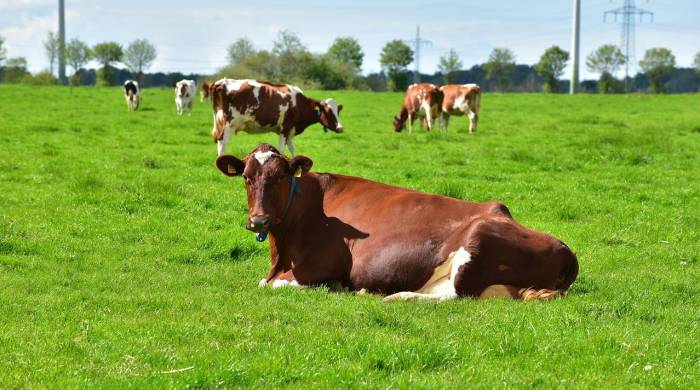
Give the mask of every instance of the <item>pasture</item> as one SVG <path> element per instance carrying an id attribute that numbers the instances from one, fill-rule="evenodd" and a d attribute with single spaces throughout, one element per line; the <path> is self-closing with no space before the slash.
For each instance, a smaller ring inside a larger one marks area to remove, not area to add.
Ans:
<path id="1" fill-rule="evenodd" d="M 456 300 L 442 303 L 409 302 L 383 303 L 380 296 L 331 293 L 323 289 L 282 289 L 256 288 L 269 266 L 268 242 L 260 244 L 243 226 L 247 210 L 243 182 L 222 176 L 214 166 L 216 148 L 210 136 L 212 115 L 208 103 L 195 102 L 193 116 L 177 117 L 171 89 L 145 89 L 140 112 L 128 113 L 120 88 L 67 88 L 0 85 L 0 388 L 34 387 L 85 388 L 199 387 L 204 388 L 257 387 L 347 388 L 428 387 L 700 387 L 700 114 L 698 96 L 484 94 L 478 133 L 468 135 L 466 118 L 452 118 L 449 133 L 394 133 L 390 121 L 401 105 L 402 94 L 307 91 L 314 98 L 334 97 L 345 106 L 341 116 L 346 132 L 326 135 L 317 124 L 295 139 L 298 153 L 313 158 L 313 170 L 347 174 L 474 201 L 501 199 L 522 224 L 560 237 L 577 253 L 582 269 L 567 298 L 546 302 Z M 228 152 L 242 157 L 261 141 L 278 144 L 275 134 L 233 136 Z"/>

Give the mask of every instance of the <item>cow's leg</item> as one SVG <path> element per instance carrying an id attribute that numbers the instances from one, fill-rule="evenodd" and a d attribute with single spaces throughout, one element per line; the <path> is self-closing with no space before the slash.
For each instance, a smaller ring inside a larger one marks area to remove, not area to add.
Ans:
<path id="1" fill-rule="evenodd" d="M 297 282 L 291 270 L 288 271 L 280 274 L 271 280 L 269 282 L 272 288 L 290 287 L 294 287 L 298 288 L 305 287 Z"/>
<path id="2" fill-rule="evenodd" d="M 287 146 L 287 141 L 283 133 L 280 133 L 279 136 L 279 149 L 280 153 L 284 154 L 286 146 Z"/>
<path id="3" fill-rule="evenodd" d="M 446 131 L 448 130 L 449 122 L 449 118 L 450 118 L 449 114 L 444 114 L 441 116 L 443 119 L 443 130 Z"/>
<path id="4" fill-rule="evenodd" d="M 511 219 L 503 216 L 489 216 L 473 222 L 456 232 L 445 244 L 449 247 L 460 245 L 471 249 L 475 254 L 471 259 L 460 267 L 455 279 L 455 288 L 458 295 L 477 297 L 504 297 L 528 300 L 544 300 L 566 295 L 567 290 L 578 274 L 578 263 L 574 254 L 559 240 L 551 236 L 524 228 Z"/>
<path id="5" fill-rule="evenodd" d="M 478 114 L 473 111 L 469 110 L 468 114 L 470 121 L 469 132 L 472 133 L 476 130 L 478 122 Z"/>
<path id="6" fill-rule="evenodd" d="M 290 136 L 289 141 L 288 139 L 287 143 L 291 156 L 294 157 L 295 155 L 295 146 L 293 142 L 293 137 Z"/>
<path id="7" fill-rule="evenodd" d="M 408 126 L 409 134 L 413 133 L 412 132 L 414 118 L 412 114 L 409 113 L 408 118 Z"/>
<path id="8" fill-rule="evenodd" d="M 225 128 L 224 133 L 222 139 L 218 140 L 217 141 L 217 148 L 218 156 L 222 156 L 224 154 L 226 147 L 231 135 L 231 131 Z"/>

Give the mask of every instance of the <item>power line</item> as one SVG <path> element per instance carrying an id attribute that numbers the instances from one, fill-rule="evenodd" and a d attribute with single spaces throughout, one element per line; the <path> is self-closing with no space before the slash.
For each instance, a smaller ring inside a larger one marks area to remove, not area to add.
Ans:
<path id="1" fill-rule="evenodd" d="M 625 55 L 625 89 L 628 90 L 629 84 L 628 76 L 630 64 L 633 63 L 635 56 L 635 29 L 636 17 L 639 16 L 639 21 L 642 22 L 645 15 L 650 16 L 650 20 L 653 24 L 653 12 L 647 11 L 636 7 L 634 0 L 624 0 L 624 6 L 604 12 L 604 22 L 607 22 L 607 15 L 613 15 L 616 23 L 619 15 L 622 19 L 621 38 L 621 48 Z"/>

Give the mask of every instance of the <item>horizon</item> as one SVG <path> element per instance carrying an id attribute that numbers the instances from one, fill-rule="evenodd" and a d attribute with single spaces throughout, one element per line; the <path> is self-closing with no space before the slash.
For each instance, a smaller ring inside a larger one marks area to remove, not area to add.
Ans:
<path id="1" fill-rule="evenodd" d="M 105 41 L 115 41 L 125 46 L 135 39 L 146 38 L 158 48 L 158 57 L 147 73 L 168 72 L 211 74 L 226 64 L 226 47 L 238 38 L 249 37 L 258 49 L 270 49 L 278 32 L 285 29 L 296 33 L 310 52 L 324 53 L 336 37 L 357 38 L 365 53 L 362 74 L 380 72 L 379 57 L 382 47 L 392 39 L 414 39 L 416 26 L 420 25 L 422 38 L 432 41 L 432 45 L 421 49 L 421 74 L 435 74 L 440 57 L 452 48 L 458 52 L 465 70 L 486 62 L 492 48 L 503 47 L 513 50 L 518 64 L 534 65 L 546 48 L 555 45 L 571 52 L 572 1 L 542 0 L 535 6 L 512 0 L 501 1 L 499 6 L 479 4 L 459 4 L 454 1 L 432 1 L 430 6 L 416 0 L 392 1 L 379 3 L 362 0 L 347 4 L 330 5 L 314 0 L 304 0 L 292 5 L 276 0 L 254 5 L 232 5 L 218 0 L 194 5 L 181 0 L 143 4 L 130 0 L 119 3 L 66 0 L 66 40 L 77 37 L 91 45 Z M 631 76 L 638 72 L 638 62 L 646 50 L 653 47 L 668 47 L 676 57 L 677 67 L 690 67 L 696 52 L 700 50 L 696 43 L 700 28 L 692 15 L 700 14 L 700 5 L 689 0 L 652 1 L 638 6 L 655 13 L 653 24 L 646 18 L 642 24 L 637 19 L 636 58 L 631 67 Z M 8 57 L 25 57 L 33 73 L 49 68 L 42 44 L 49 31 L 58 31 L 57 0 L 5 0 L 0 6 L 0 36 L 4 37 Z M 619 45 L 621 24 L 610 18 L 604 23 L 602 12 L 622 6 L 622 0 L 583 0 L 581 11 L 580 79 L 598 79 L 597 75 L 586 70 L 585 59 L 595 48 L 608 43 Z M 570 79 L 571 67 L 570 60 L 562 79 Z M 221 11 L 222 7 L 232 9 L 230 14 Z M 456 39 L 462 35 L 480 37 Z M 355 27 L 360 24 L 364 27 L 361 32 Z M 474 14 L 471 18 L 461 16 L 469 13 Z M 503 13 L 506 8 L 510 16 Z"/>

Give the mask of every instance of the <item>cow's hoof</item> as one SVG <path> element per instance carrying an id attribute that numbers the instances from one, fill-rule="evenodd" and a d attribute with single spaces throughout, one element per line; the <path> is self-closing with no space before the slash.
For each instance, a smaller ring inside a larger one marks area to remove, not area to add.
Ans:
<path id="1" fill-rule="evenodd" d="M 272 288 L 280 288 L 288 286 L 290 283 L 290 282 L 286 280 L 276 279 L 272 284 Z"/>
<path id="2" fill-rule="evenodd" d="M 267 281 L 266 278 L 262 278 L 264 279 L 261 279 L 258 285 L 258 287 L 265 287 L 267 285 Z"/>

